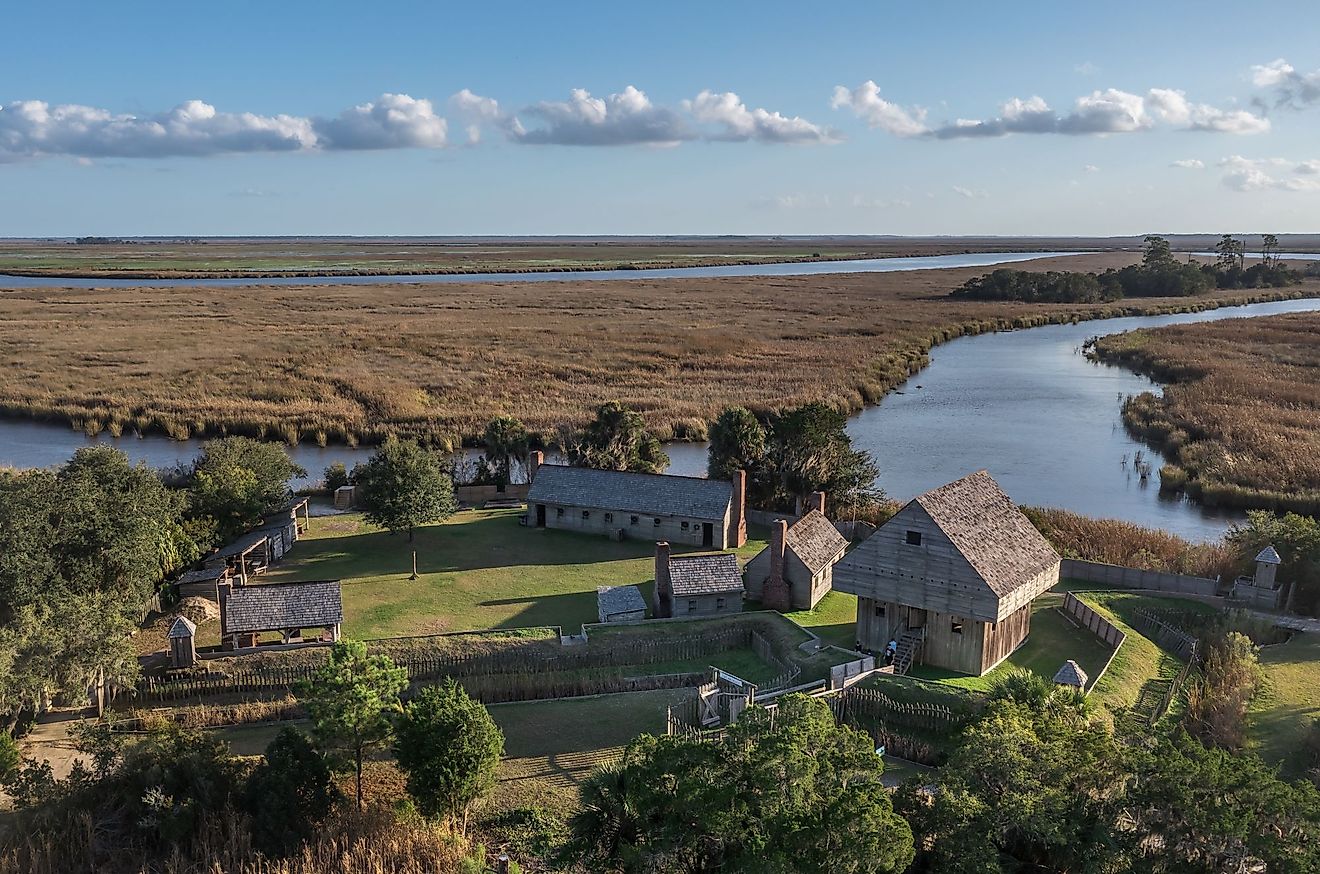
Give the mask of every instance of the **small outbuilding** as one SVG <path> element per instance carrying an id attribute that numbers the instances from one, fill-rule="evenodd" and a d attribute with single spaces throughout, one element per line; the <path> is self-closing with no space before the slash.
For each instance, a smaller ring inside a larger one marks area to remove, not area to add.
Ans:
<path id="1" fill-rule="evenodd" d="M 761 602 L 764 607 L 780 611 L 813 609 L 832 587 L 833 567 L 845 554 L 849 543 L 824 514 L 825 494 L 817 491 L 811 497 L 806 513 L 790 524 L 785 520 L 777 520 L 771 525 L 771 543 L 745 565 L 746 597 Z"/>
<path id="2" fill-rule="evenodd" d="M 597 588 L 598 614 L 599 621 L 603 623 L 632 621 L 646 619 L 646 602 L 637 586 L 603 586 Z"/>
<path id="3" fill-rule="evenodd" d="M 185 668 L 192 667 L 197 661 L 195 642 L 196 625 L 185 616 L 179 615 L 171 625 L 168 632 L 168 637 L 171 668 Z"/>
<path id="4" fill-rule="evenodd" d="M 340 582 L 335 580 L 233 587 L 223 583 L 220 588 L 220 615 L 222 640 L 227 650 L 255 646 L 263 633 L 280 632 L 283 643 L 315 643 L 326 639 L 338 641 L 343 615 Z M 324 636 L 320 634 L 308 641 L 301 632 L 308 628 L 324 630 Z"/>
<path id="5" fill-rule="evenodd" d="M 695 616 L 712 616 L 741 612 L 744 593 L 743 580 L 736 556 L 731 553 L 697 555 L 674 558 L 670 554 L 670 545 L 663 541 L 656 544 L 655 567 L 655 615 L 660 618 Z"/>
<path id="6" fill-rule="evenodd" d="M 1056 685 L 1075 688 L 1082 691 L 1086 689 L 1089 678 L 1085 671 L 1074 660 L 1067 660 L 1055 674 L 1053 681 Z"/>

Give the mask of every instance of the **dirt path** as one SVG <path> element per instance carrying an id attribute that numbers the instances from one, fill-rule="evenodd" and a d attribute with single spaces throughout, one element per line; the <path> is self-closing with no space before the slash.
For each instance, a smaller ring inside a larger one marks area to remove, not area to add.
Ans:
<path id="1" fill-rule="evenodd" d="M 41 716 L 32 730 L 20 740 L 19 745 L 23 755 L 38 762 L 49 761 L 56 777 L 62 779 L 68 776 L 75 762 L 80 760 L 90 766 L 90 758 L 76 749 L 70 733 L 71 728 L 81 722 L 84 717 L 91 717 L 91 711 L 79 710 L 53 710 Z"/>

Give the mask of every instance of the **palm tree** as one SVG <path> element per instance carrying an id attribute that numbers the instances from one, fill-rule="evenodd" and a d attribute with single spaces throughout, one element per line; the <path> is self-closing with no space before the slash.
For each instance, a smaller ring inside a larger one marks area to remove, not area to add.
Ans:
<path id="1" fill-rule="evenodd" d="M 603 766 L 583 782 L 579 790 L 580 808 L 569 820 L 570 837 L 563 850 L 566 858 L 586 863 L 601 862 L 624 863 L 623 870 L 629 870 L 628 859 L 636 860 L 636 848 L 644 833 L 641 819 L 629 791 L 629 774 L 619 762 Z"/>
<path id="2" fill-rule="evenodd" d="M 529 453 L 529 435 L 524 425 L 517 419 L 506 416 L 500 416 L 493 419 L 487 424 L 483 438 L 486 459 L 495 466 L 496 482 L 502 486 L 510 482 L 513 461 L 525 466 Z"/>

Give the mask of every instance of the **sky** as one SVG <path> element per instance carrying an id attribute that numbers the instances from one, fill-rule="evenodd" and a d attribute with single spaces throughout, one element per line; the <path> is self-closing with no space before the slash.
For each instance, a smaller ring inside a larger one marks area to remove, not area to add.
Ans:
<path id="1" fill-rule="evenodd" d="M 82 2 L 9 3 L 0 25 L 0 236 L 355 234 L 903 234 L 1112 235 L 1154 232 L 1320 232 L 1320 11 L 1313 2 L 905 3 L 522 3 Z"/>

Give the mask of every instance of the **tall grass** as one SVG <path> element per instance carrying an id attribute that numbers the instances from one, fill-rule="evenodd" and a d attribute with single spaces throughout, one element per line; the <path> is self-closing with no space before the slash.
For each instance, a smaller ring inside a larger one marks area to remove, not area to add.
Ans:
<path id="1" fill-rule="evenodd" d="M 1131 398 L 1124 404 L 1124 419 L 1130 430 L 1166 453 L 1171 461 L 1161 470 L 1161 488 L 1184 492 L 1208 505 L 1320 513 L 1320 313 L 1294 314 L 1165 327 L 1102 338 L 1095 347 L 1100 359 L 1123 364 L 1168 384 L 1162 397 L 1148 393 Z"/>
<path id="2" fill-rule="evenodd" d="M 1212 578 L 1230 572 L 1236 557 L 1222 542 L 1194 543 L 1163 530 L 1146 528 L 1124 520 L 1092 518 L 1061 509 L 1023 508 L 1029 518 L 1063 556 L 1148 570 Z"/>

